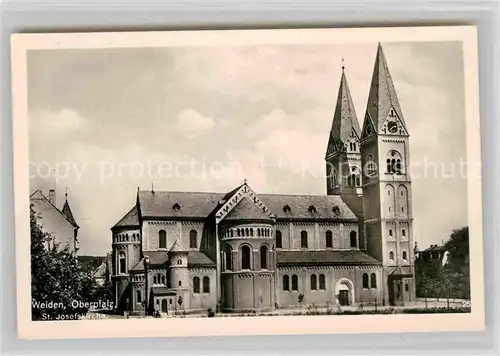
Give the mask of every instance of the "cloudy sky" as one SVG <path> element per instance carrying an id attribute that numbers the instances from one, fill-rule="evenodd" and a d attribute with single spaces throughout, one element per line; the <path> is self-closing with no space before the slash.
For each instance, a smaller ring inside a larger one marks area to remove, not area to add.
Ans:
<path id="1" fill-rule="evenodd" d="M 46 193 L 56 180 L 57 205 L 62 208 L 66 186 L 75 218 L 81 227 L 79 235 L 82 254 L 104 254 L 110 250 L 111 228 L 133 205 L 137 188 L 161 190 L 228 192 L 247 178 L 251 187 L 259 193 L 325 194 L 324 156 L 341 74 L 342 57 L 360 125 L 364 116 L 376 51 L 377 43 L 344 45 L 102 49 L 30 51 L 28 57 L 28 91 L 30 130 L 31 190 L 43 188 Z M 466 158 L 463 70 L 461 44 L 457 42 L 387 43 L 383 45 L 411 138 L 411 163 L 413 167 L 413 192 L 414 234 L 421 247 L 446 240 L 452 229 L 467 225 L 466 179 L 460 172 L 460 162 Z"/>

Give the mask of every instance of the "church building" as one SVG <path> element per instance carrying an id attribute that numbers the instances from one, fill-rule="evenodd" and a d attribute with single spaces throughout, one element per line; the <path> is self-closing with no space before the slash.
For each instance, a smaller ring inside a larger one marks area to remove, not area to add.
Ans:
<path id="1" fill-rule="evenodd" d="M 118 309 L 141 313 L 157 310 L 163 313 L 182 312 L 205 312 L 209 309 L 224 312 L 266 311 L 281 308 L 316 306 L 401 305 L 415 300 L 411 180 L 406 168 L 409 161 L 409 134 L 382 48 L 379 43 L 362 129 L 359 125 L 343 66 L 339 91 L 325 157 L 326 171 L 326 195 L 296 195 L 258 194 L 247 181 L 229 192 L 213 192 L 137 191 L 136 203 L 112 228 L 112 277 Z"/>

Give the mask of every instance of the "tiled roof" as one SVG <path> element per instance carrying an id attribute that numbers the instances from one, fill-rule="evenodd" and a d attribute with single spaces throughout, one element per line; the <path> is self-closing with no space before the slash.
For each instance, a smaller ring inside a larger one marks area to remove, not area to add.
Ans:
<path id="1" fill-rule="evenodd" d="M 158 218 L 206 218 L 219 206 L 219 202 L 228 194 L 219 193 L 197 192 L 172 192 L 158 191 L 154 192 L 148 191 L 139 191 L 139 198 L 140 208 L 143 217 Z M 267 194 L 259 194 L 258 196 L 276 216 L 279 219 L 357 219 L 355 215 L 345 203 L 340 196 L 312 195 L 289 195 Z M 286 205 L 290 206 L 290 211 L 285 212 L 283 208 Z M 334 211 L 334 206 L 339 208 L 339 216 Z M 171 208 L 177 203 L 181 207 L 177 209 Z M 314 206 L 315 211 L 309 211 L 309 206 Z"/>
<path id="2" fill-rule="evenodd" d="M 328 250 L 326 251 L 277 251 L 277 263 L 282 266 L 311 265 L 381 265 L 381 262 L 370 256 L 358 250 Z"/>
<path id="3" fill-rule="evenodd" d="M 340 196 L 334 195 L 284 195 L 262 194 L 258 196 L 269 208 L 274 213 L 278 219 L 282 218 L 295 219 L 357 219 L 355 214 L 349 208 L 345 203 Z M 334 207 L 339 207 L 339 216 L 334 211 Z M 285 204 L 290 207 L 290 211 L 284 211 Z M 315 211 L 309 211 L 309 206 L 314 206 Z"/>
<path id="4" fill-rule="evenodd" d="M 215 267 L 215 262 L 211 260 L 208 256 L 203 253 L 199 251 L 189 251 L 188 254 L 188 267 Z"/>
<path id="5" fill-rule="evenodd" d="M 43 202 L 50 205 L 51 206 L 62 215 L 65 219 L 70 224 L 76 229 L 80 228 L 79 227 L 76 223 L 70 210 L 71 215 L 71 219 L 62 211 L 53 204 L 41 191 L 42 190 L 35 190 L 30 196 L 30 201 L 34 201 Z M 69 205 L 68 204 L 68 208 L 69 210 Z"/>
<path id="6" fill-rule="evenodd" d="M 187 252 L 186 248 L 182 245 L 179 239 L 177 239 L 172 245 L 169 252 L 173 253 L 182 252 Z"/>
<path id="7" fill-rule="evenodd" d="M 340 143 L 343 146 L 353 131 L 354 131 L 358 139 L 361 137 L 361 131 L 355 110 L 350 91 L 344 71 L 342 73 L 340 86 L 339 88 L 336 106 L 334 114 L 327 151 L 328 154 L 333 151 L 333 146 Z"/>
<path id="8" fill-rule="evenodd" d="M 152 290 L 154 295 L 157 296 L 169 295 L 176 294 L 176 290 L 165 287 L 153 287 Z"/>
<path id="9" fill-rule="evenodd" d="M 377 132 L 381 129 L 390 111 L 391 107 L 393 107 L 406 130 L 406 125 L 404 121 L 401 109 L 392 78 L 390 74 L 385 56 L 381 45 L 379 42 L 376 58 L 368 100 L 367 107 L 367 111 Z"/>
<path id="10" fill-rule="evenodd" d="M 405 277 L 411 276 L 413 275 L 410 267 L 406 266 L 396 266 L 390 273 L 389 271 L 389 275 L 400 276 Z"/>
<path id="11" fill-rule="evenodd" d="M 139 226 L 139 218 L 137 209 L 135 205 L 134 206 L 134 207 L 117 222 L 113 227 L 113 228 L 117 227 L 134 226 Z"/>
<path id="12" fill-rule="evenodd" d="M 245 219 L 268 220 L 272 219 L 264 212 L 254 203 L 245 197 L 246 198 L 241 199 L 238 203 L 229 213 L 223 220 L 237 220 Z"/>
<path id="13" fill-rule="evenodd" d="M 139 191 L 138 195 L 141 212 L 142 217 L 194 217 L 198 218 L 203 217 L 207 217 L 213 211 L 225 194 L 217 193 L 195 192 L 182 192 L 160 191 L 150 192 L 152 191 Z M 178 210 L 173 208 L 176 203 L 181 207 Z"/>
<path id="14" fill-rule="evenodd" d="M 430 247 L 420 252 L 442 252 L 447 250 L 448 249 L 444 246 L 432 245 Z"/>
<path id="15" fill-rule="evenodd" d="M 62 212 L 65 216 L 69 222 L 71 222 L 74 227 L 78 227 L 78 226 L 73 216 L 71 209 L 67 200 L 66 200 L 63 206 L 62 211 Z"/>
<path id="16" fill-rule="evenodd" d="M 188 267 L 215 267 L 215 263 L 206 255 L 202 252 L 198 251 L 188 251 Z M 168 251 L 149 251 L 145 253 L 151 258 L 148 266 L 162 266 L 167 267 L 168 257 Z M 131 272 L 144 272 L 144 261 L 142 258 L 139 262 L 130 269 Z"/>

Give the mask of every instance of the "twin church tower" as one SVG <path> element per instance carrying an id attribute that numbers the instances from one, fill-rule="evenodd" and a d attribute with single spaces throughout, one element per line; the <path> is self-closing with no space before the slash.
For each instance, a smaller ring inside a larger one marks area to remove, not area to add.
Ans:
<path id="1" fill-rule="evenodd" d="M 404 279 L 412 279 L 413 261 L 412 247 L 413 237 L 411 193 L 411 180 L 408 169 L 410 160 L 409 155 L 409 134 L 382 47 L 379 42 L 363 124 L 360 129 L 343 66 L 341 81 L 330 135 L 325 158 L 327 174 L 327 195 L 340 195 L 362 222 L 360 226 L 360 247 L 381 262 L 388 278 L 389 294 L 395 297 L 402 292 Z M 404 287 L 408 293 L 408 285 L 404 283 Z"/>

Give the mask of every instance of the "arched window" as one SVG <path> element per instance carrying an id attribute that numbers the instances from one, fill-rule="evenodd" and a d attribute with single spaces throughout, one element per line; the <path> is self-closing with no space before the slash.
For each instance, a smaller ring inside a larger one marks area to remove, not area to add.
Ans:
<path id="1" fill-rule="evenodd" d="M 292 278 L 292 291 L 298 291 L 298 279 L 297 275 L 293 275 Z"/>
<path id="2" fill-rule="evenodd" d="M 161 275 L 161 284 L 165 285 L 165 275 Z"/>
<path id="3" fill-rule="evenodd" d="M 167 234 L 165 230 L 161 230 L 158 232 L 159 240 L 159 248 L 166 248 L 167 246 Z"/>
<path id="4" fill-rule="evenodd" d="M 369 277 L 367 273 L 363 273 L 362 280 L 363 287 L 364 289 L 368 289 L 369 287 Z"/>
<path id="5" fill-rule="evenodd" d="M 370 277 L 370 281 L 371 287 L 372 289 L 376 289 L 377 287 L 377 281 L 376 274 L 374 273 L 372 273 Z"/>
<path id="6" fill-rule="evenodd" d="M 230 233 L 230 237 L 234 237 L 234 232 L 231 228 Z"/>
<path id="7" fill-rule="evenodd" d="M 391 251 L 390 250 L 389 257 L 390 260 L 394 260 L 394 253 L 395 252 Z"/>
<path id="8" fill-rule="evenodd" d="M 388 152 L 387 161 L 387 173 L 392 173 L 401 174 L 402 170 L 402 159 L 401 155 L 398 151 L 394 150 L 392 150 Z"/>
<path id="9" fill-rule="evenodd" d="M 404 251 L 403 250 L 402 255 L 403 260 L 407 260 L 407 253 L 408 252 Z"/>
<path id="10" fill-rule="evenodd" d="M 349 143 L 350 151 L 353 151 L 353 143 L 351 142 Z"/>
<path id="11" fill-rule="evenodd" d="M 308 248 L 308 239 L 307 232 L 304 230 L 302 230 L 301 233 L 301 248 Z"/>
<path id="12" fill-rule="evenodd" d="M 197 231 L 195 230 L 191 230 L 189 234 L 190 238 L 190 248 L 197 248 Z"/>
<path id="13" fill-rule="evenodd" d="M 325 234 L 326 242 L 326 248 L 333 248 L 333 236 L 332 231 L 328 230 Z"/>
<path id="14" fill-rule="evenodd" d="M 405 237 L 406 235 L 405 229 L 402 229 L 402 236 Z"/>
<path id="15" fill-rule="evenodd" d="M 126 257 L 125 252 L 121 251 L 119 254 L 119 266 L 120 268 L 119 273 L 126 273 Z"/>
<path id="16" fill-rule="evenodd" d="M 389 229 L 389 237 L 392 237 L 393 236 L 393 232 L 392 229 Z"/>
<path id="17" fill-rule="evenodd" d="M 177 260 L 177 265 L 182 265 L 182 260 L 180 259 Z"/>
<path id="18" fill-rule="evenodd" d="M 137 290 L 136 293 L 136 301 L 137 303 L 141 303 L 142 301 L 142 299 L 141 290 Z"/>
<path id="19" fill-rule="evenodd" d="M 398 159 L 396 161 L 396 166 L 395 170 L 397 174 L 400 174 L 401 172 L 401 161 L 402 160 Z"/>
<path id="20" fill-rule="evenodd" d="M 158 284 L 157 276 L 155 275 L 154 274 L 153 280 L 153 284 Z"/>
<path id="21" fill-rule="evenodd" d="M 388 158 L 387 161 L 387 169 L 386 167 L 387 173 L 392 173 L 392 170 L 391 159 Z"/>
<path id="22" fill-rule="evenodd" d="M 353 143 L 353 151 L 356 151 L 356 143 Z"/>
<path id="23" fill-rule="evenodd" d="M 267 246 L 263 245 L 260 249 L 260 265 L 261 269 L 267 269 L 267 254 L 268 250 Z"/>
<path id="24" fill-rule="evenodd" d="M 249 228 L 246 228 L 245 230 L 246 236 L 250 236 L 250 233 Z"/>
<path id="25" fill-rule="evenodd" d="M 288 291 L 290 290 L 289 281 L 289 277 L 288 275 L 284 275 L 283 278 L 283 291 Z"/>
<path id="26" fill-rule="evenodd" d="M 276 233 L 276 248 L 282 248 L 282 232 L 279 230 L 277 230 Z"/>
<path id="27" fill-rule="evenodd" d="M 350 232 L 350 247 L 353 248 L 357 247 L 357 234 L 354 230 Z"/>
<path id="28" fill-rule="evenodd" d="M 193 293 L 200 293 L 200 281 L 199 277 L 194 277 L 193 280 Z"/>
<path id="29" fill-rule="evenodd" d="M 325 282 L 325 276 L 324 274 L 320 274 L 319 277 L 319 288 L 320 290 L 324 290 L 326 289 Z"/>
<path id="30" fill-rule="evenodd" d="M 228 245 L 227 245 L 224 252 L 225 256 L 225 266 L 226 270 L 232 270 L 232 250 L 230 246 Z"/>
<path id="31" fill-rule="evenodd" d="M 360 174 L 356 175 L 356 185 L 357 187 L 361 186 L 360 175 L 358 175 Z"/>
<path id="32" fill-rule="evenodd" d="M 312 274 L 310 277 L 310 285 L 311 283 L 310 289 L 313 290 L 317 290 L 317 278 L 315 274 Z"/>
<path id="33" fill-rule="evenodd" d="M 250 247 L 245 245 L 241 247 L 241 269 L 250 269 L 250 253 L 251 255 Z"/>
<path id="34" fill-rule="evenodd" d="M 238 227 L 237 232 L 237 236 L 240 237 L 241 235 L 240 229 Z"/>
<path id="35" fill-rule="evenodd" d="M 206 277 L 203 277 L 203 293 L 210 293 L 210 281 L 208 276 L 204 276 Z"/>
<path id="36" fill-rule="evenodd" d="M 253 228 L 250 228 L 250 236 L 253 237 L 254 235 L 254 233 Z"/>

